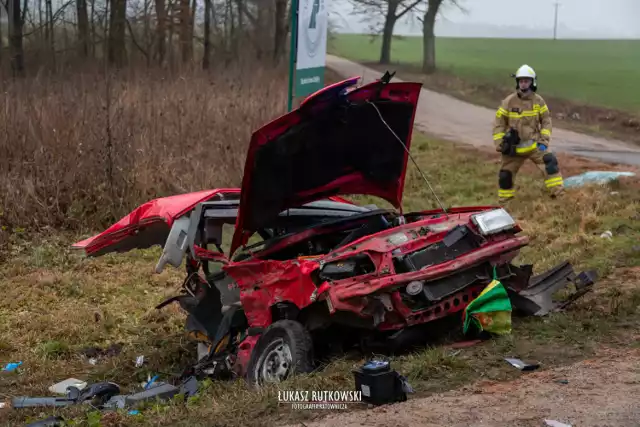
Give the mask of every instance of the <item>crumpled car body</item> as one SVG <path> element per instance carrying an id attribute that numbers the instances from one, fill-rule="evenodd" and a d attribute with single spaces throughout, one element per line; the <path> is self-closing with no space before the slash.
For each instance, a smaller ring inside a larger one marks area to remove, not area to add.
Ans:
<path id="1" fill-rule="evenodd" d="M 356 77 L 328 87 L 306 99 L 299 108 L 256 130 L 250 142 L 241 188 L 209 190 L 150 201 L 102 233 L 73 245 L 91 256 L 160 244 L 165 246 L 155 271 L 161 272 L 167 263 L 177 268 L 185 261 L 187 273 L 182 294 L 160 304 L 159 308 L 176 300 L 188 312 L 186 330 L 200 343 L 197 369 L 210 375 L 219 370 L 231 371 L 256 383 L 281 380 L 293 372 L 309 372 L 320 347 L 341 340 L 363 342 L 364 336 L 393 340 L 409 330 L 423 331 L 437 320 L 459 315 L 492 279 L 495 272 L 513 297 L 514 305 L 526 313 L 542 315 L 554 309 L 550 294 L 576 278 L 569 264 L 555 270 L 533 283 L 531 266 L 516 266 L 511 263 L 529 241 L 513 218 L 502 208 L 491 206 L 460 207 L 403 213 L 402 196 L 414 118 L 421 87 L 420 83 L 392 83 L 382 80 L 354 89 Z M 360 206 L 342 197 L 353 194 L 375 196 L 393 207 Z M 591 284 L 582 276 L 581 289 L 586 291 Z"/>

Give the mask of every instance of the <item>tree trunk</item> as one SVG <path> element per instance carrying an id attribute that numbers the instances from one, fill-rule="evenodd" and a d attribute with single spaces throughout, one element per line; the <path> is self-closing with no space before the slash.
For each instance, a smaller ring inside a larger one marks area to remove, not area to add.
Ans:
<path id="1" fill-rule="evenodd" d="M 44 21 L 43 18 L 42 4 L 42 0 L 38 0 L 37 2 L 38 12 L 38 23 L 39 29 L 38 34 L 39 46 L 39 50 L 40 48 L 41 50 L 44 45 L 43 32 L 42 30 Z"/>
<path id="2" fill-rule="evenodd" d="M 55 64 L 55 39 L 53 31 L 53 23 L 52 0 L 45 0 L 46 29 L 45 36 L 46 39 L 49 43 L 49 53 L 52 64 Z"/>
<path id="3" fill-rule="evenodd" d="M 161 66 L 164 63 L 166 51 L 166 40 L 165 36 L 166 32 L 166 24 L 167 18 L 165 6 L 165 0 L 155 0 L 156 17 L 157 21 L 156 26 L 156 58 Z"/>
<path id="4" fill-rule="evenodd" d="M 443 0 L 429 0 L 427 11 L 425 12 L 423 24 L 423 64 L 422 69 L 425 74 L 430 74 L 436 71 L 436 57 L 435 34 L 434 30 L 435 28 L 435 23 L 438 10 Z"/>
<path id="5" fill-rule="evenodd" d="M 243 0 L 236 0 L 237 7 L 238 13 L 238 22 L 239 28 L 241 32 L 244 31 L 244 5 Z"/>
<path id="6" fill-rule="evenodd" d="M 260 1 L 257 6 L 257 17 L 256 24 L 254 27 L 256 44 L 257 46 L 257 59 L 261 60 L 265 54 L 271 51 L 271 43 L 269 41 L 269 36 L 271 33 L 269 27 L 270 22 L 269 18 L 272 1 Z"/>
<path id="7" fill-rule="evenodd" d="M 207 69 L 210 67 L 211 37 L 210 33 L 211 31 L 211 26 L 212 0 L 204 0 L 205 2 L 204 32 L 204 44 L 203 65 L 203 69 Z"/>
<path id="8" fill-rule="evenodd" d="M 126 6 L 126 0 L 111 0 L 110 20 L 109 24 L 108 55 L 109 62 L 117 67 L 121 67 L 124 65 L 125 51 Z"/>
<path id="9" fill-rule="evenodd" d="M 91 24 L 91 56 L 94 57 L 96 56 L 96 42 L 98 39 L 98 31 L 96 28 L 96 0 L 91 0 L 91 20 L 89 21 Z"/>
<path id="10" fill-rule="evenodd" d="M 2 61 L 4 45 L 3 41 L 2 30 L 2 26 L 0 23 L 0 71 L 2 67 Z M 2 14 L 3 4 L 0 0 L 0 22 L 2 22 Z"/>
<path id="11" fill-rule="evenodd" d="M 194 54 L 194 44 L 193 42 L 195 34 L 195 20 L 197 8 L 197 0 L 192 0 L 190 11 L 189 26 L 189 41 L 188 46 L 189 54 L 189 58 L 193 60 Z"/>
<path id="12" fill-rule="evenodd" d="M 144 0 L 144 43 L 146 52 L 152 52 L 153 39 L 151 35 L 150 22 L 150 11 L 151 5 L 150 7 L 151 0 Z M 147 55 L 147 66 L 151 65 L 150 62 L 153 52 L 151 55 Z"/>
<path id="13" fill-rule="evenodd" d="M 189 45 L 191 44 L 190 21 L 190 9 L 189 0 L 180 0 L 180 40 L 182 56 L 182 62 L 185 63 L 189 62 L 191 59 L 191 50 Z"/>
<path id="14" fill-rule="evenodd" d="M 89 28 L 88 17 L 87 0 L 76 0 L 77 11 L 78 29 L 78 40 L 79 52 L 82 57 L 87 57 L 89 52 L 89 47 L 88 43 L 89 39 Z"/>
<path id="15" fill-rule="evenodd" d="M 394 27 L 396 22 L 396 15 L 398 4 L 398 0 L 389 0 L 387 12 L 385 17 L 384 28 L 383 26 L 382 44 L 379 62 L 381 64 L 390 64 L 390 53 L 391 45 L 393 34 Z"/>
<path id="16" fill-rule="evenodd" d="M 285 21 L 287 12 L 287 0 L 276 0 L 275 9 L 274 36 L 274 45 L 273 54 L 276 62 L 280 59 L 284 50 L 284 46 L 286 42 L 286 25 Z"/>
<path id="17" fill-rule="evenodd" d="M 21 10 L 20 0 L 8 0 L 8 10 L 9 14 L 8 18 L 9 26 L 9 42 L 11 65 L 12 72 L 15 77 L 24 76 L 24 62 L 23 39 L 23 24 Z"/>
<path id="18" fill-rule="evenodd" d="M 172 66 L 173 66 L 175 58 L 174 42 L 175 26 L 175 12 L 177 9 L 179 13 L 179 5 L 176 10 L 176 2 L 180 0 L 168 0 L 167 19 L 168 24 L 169 22 L 168 33 L 168 59 Z"/>

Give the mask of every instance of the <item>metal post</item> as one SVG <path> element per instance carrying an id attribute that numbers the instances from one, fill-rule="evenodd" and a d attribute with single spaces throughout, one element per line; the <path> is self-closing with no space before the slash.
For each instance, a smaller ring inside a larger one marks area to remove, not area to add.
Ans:
<path id="1" fill-rule="evenodd" d="M 557 1 L 555 4 L 555 8 L 554 27 L 553 39 L 556 40 L 557 38 L 557 31 L 558 13 L 558 8 L 559 4 Z"/>
<path id="2" fill-rule="evenodd" d="M 297 48 L 297 38 L 298 16 L 298 10 L 299 0 L 292 0 L 291 7 L 292 7 L 291 30 L 290 50 L 289 73 L 288 103 L 288 112 L 292 111 L 293 99 L 294 79 Z"/>

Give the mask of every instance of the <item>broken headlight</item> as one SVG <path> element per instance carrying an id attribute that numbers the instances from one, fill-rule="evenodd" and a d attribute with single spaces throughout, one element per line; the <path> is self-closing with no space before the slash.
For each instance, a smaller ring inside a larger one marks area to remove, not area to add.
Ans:
<path id="1" fill-rule="evenodd" d="M 482 235 L 489 235 L 498 233 L 515 227 L 515 222 L 511 215 L 503 209 L 497 209 L 477 214 L 476 214 L 471 217 L 473 222 L 479 229 Z"/>

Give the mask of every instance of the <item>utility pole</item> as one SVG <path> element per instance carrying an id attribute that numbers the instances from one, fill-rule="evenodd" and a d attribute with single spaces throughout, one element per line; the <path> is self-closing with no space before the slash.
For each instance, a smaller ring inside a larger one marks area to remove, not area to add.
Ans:
<path id="1" fill-rule="evenodd" d="M 558 13 L 558 9 L 559 3 L 557 2 L 554 4 L 555 8 L 554 26 L 553 39 L 556 40 L 557 38 L 557 31 Z"/>

